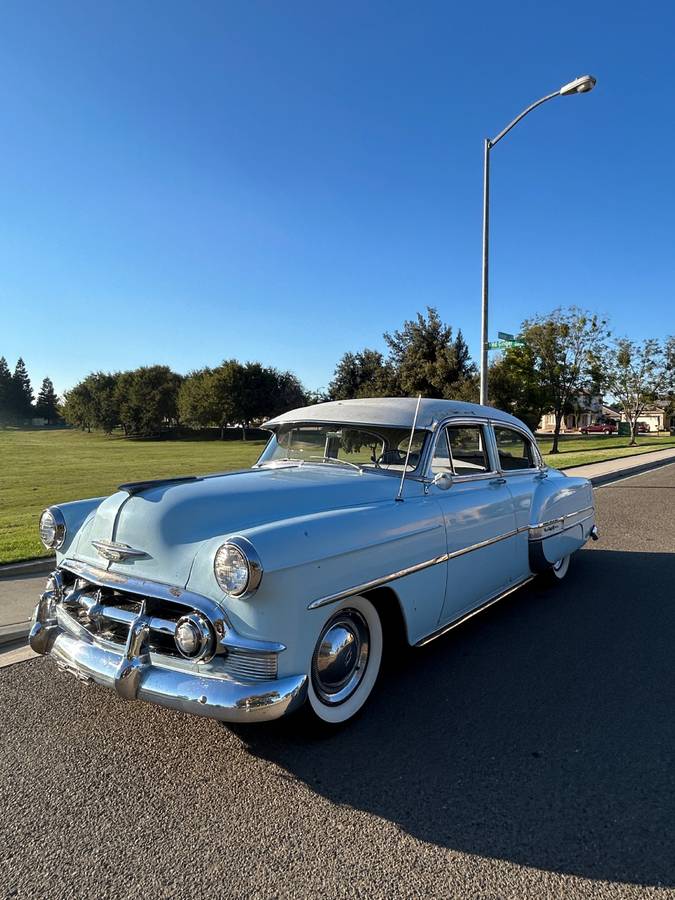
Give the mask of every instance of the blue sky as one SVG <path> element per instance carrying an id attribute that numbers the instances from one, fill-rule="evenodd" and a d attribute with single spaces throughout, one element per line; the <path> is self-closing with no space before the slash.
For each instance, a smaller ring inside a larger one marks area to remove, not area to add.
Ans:
<path id="1" fill-rule="evenodd" d="M 559 3 L 328 2 L 5 2 L 0 35 L 0 352 L 11 364 L 23 354 L 35 385 L 48 373 L 60 392 L 88 372 L 162 362 L 182 372 L 232 356 L 293 369 L 312 388 L 326 386 L 343 351 L 383 346 L 382 335 L 428 305 L 436 305 L 445 321 L 462 328 L 476 358 L 479 337 L 482 138 L 495 134 L 525 105 L 578 75 L 593 72 L 599 84 L 591 95 L 557 99 L 535 111 L 494 150 L 492 161 L 491 333 L 516 330 L 523 317 L 574 302 L 609 315 L 617 331 L 639 337 L 674 333 L 673 114 L 675 6 L 669 2 L 564 5 Z"/>

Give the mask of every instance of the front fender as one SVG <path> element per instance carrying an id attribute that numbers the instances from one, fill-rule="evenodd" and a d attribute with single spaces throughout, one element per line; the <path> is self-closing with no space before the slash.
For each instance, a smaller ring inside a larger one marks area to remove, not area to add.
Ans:
<path id="1" fill-rule="evenodd" d="M 51 508 L 57 507 L 64 516 L 66 527 L 66 535 L 64 543 L 56 554 L 58 564 L 67 556 L 70 549 L 75 546 L 81 529 L 88 519 L 94 515 L 97 508 L 106 498 L 99 497 L 58 504 L 52 504 Z"/>
<path id="2" fill-rule="evenodd" d="M 283 642 L 289 650 L 280 656 L 280 672 L 305 671 L 319 631 L 332 610 L 332 604 L 309 610 L 313 602 L 408 569 L 446 554 L 445 528 L 439 507 L 433 498 L 425 496 L 420 489 L 419 496 L 411 495 L 402 503 L 390 501 L 302 516 L 264 524 L 239 532 L 251 541 L 260 557 L 264 572 L 260 588 L 248 601 L 223 595 L 214 579 L 213 560 L 217 549 L 231 534 L 207 541 L 197 553 L 188 584 L 189 589 L 210 596 L 222 605 L 236 630 L 247 636 Z M 445 593 L 446 566 L 442 564 L 429 567 L 391 583 L 399 595 L 409 637 L 430 632 L 438 621 Z"/>

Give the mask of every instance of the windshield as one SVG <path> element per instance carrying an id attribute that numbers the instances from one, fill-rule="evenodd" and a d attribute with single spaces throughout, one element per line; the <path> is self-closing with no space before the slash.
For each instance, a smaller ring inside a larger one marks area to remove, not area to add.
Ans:
<path id="1" fill-rule="evenodd" d="M 403 472 L 410 438 L 410 429 L 376 426 L 352 426 L 335 423 L 318 425 L 302 424 L 285 424 L 273 435 L 258 461 L 258 465 L 274 464 L 286 461 L 300 461 L 304 463 L 351 466 L 377 470 Z M 406 471 L 412 472 L 418 467 L 426 435 L 425 430 L 415 430 Z"/>

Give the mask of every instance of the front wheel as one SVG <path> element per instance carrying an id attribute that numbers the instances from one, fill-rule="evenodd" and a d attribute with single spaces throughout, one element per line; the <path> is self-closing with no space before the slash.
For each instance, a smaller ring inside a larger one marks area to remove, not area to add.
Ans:
<path id="1" fill-rule="evenodd" d="M 379 674 L 383 647 L 383 636 L 380 618 L 374 605 L 365 597 L 357 596 L 347 599 L 332 613 L 321 630 L 312 656 L 309 677 L 307 705 L 312 718 L 328 725 L 336 725 L 347 721 L 360 710 L 370 695 Z"/>

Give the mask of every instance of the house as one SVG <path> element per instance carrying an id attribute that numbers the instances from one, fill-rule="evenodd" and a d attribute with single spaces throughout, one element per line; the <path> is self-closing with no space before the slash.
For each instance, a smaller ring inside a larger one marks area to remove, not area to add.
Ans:
<path id="1" fill-rule="evenodd" d="M 602 395 L 588 391 L 581 391 L 572 402 L 570 412 L 564 415 L 561 427 L 561 431 L 577 431 L 582 427 L 611 420 L 618 422 L 621 414 L 611 407 L 605 405 Z M 555 417 L 553 413 L 547 413 L 542 418 L 539 424 L 538 431 L 547 432 L 553 432 L 555 428 Z"/>
<path id="2" fill-rule="evenodd" d="M 652 432 L 665 431 L 675 429 L 675 412 L 670 404 L 666 402 L 648 406 L 639 417 L 637 421 L 646 423 Z M 621 421 L 626 422 L 627 420 L 625 413 L 621 413 Z"/>

